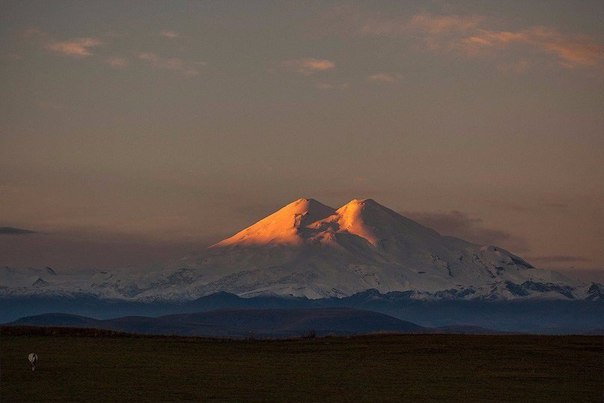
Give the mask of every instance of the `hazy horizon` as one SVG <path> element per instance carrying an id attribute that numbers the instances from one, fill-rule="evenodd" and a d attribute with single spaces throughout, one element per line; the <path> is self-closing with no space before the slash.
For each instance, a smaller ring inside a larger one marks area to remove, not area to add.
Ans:
<path id="1" fill-rule="evenodd" d="M 369 198 L 441 232 L 474 242 L 501 246 L 539 266 L 604 277 L 604 166 L 601 156 L 604 144 L 604 3 L 597 1 L 486 2 L 469 0 L 450 4 L 444 1 L 376 2 L 190 2 L 132 1 L 80 2 L 4 1 L 0 6 L 1 73 L 0 168 L 0 265 L 78 268 L 157 267 L 223 239 L 298 198 L 311 197 L 335 208 L 355 198 Z"/>

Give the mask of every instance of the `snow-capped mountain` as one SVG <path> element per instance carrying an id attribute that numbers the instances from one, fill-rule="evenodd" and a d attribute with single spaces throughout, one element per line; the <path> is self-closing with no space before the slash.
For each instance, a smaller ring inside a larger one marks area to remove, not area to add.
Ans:
<path id="1" fill-rule="evenodd" d="M 521 258 L 503 249 L 493 246 L 479 246 L 454 237 L 444 236 L 379 204 L 373 200 L 353 200 L 336 210 L 311 199 L 299 199 L 231 237 L 212 246 L 208 252 L 197 259 L 188 259 L 187 267 L 202 269 L 208 280 L 199 290 L 203 293 L 226 291 L 245 296 L 264 294 L 299 296 L 314 298 L 347 296 L 369 289 L 375 289 L 382 293 L 394 291 L 411 291 L 419 298 L 486 298 L 491 297 L 507 299 L 534 296 L 549 298 L 579 298 L 583 297 L 570 280 L 556 272 L 537 269 Z"/>
<path id="2" fill-rule="evenodd" d="M 0 269 L 0 295 L 47 294 L 61 295 L 71 293 L 90 294 L 105 298 L 152 300 L 192 299 L 222 291 L 244 296 L 271 295 L 316 298 L 349 296 L 370 289 L 385 293 L 396 291 L 408 292 L 409 298 L 424 299 L 515 299 L 519 298 L 598 299 L 604 290 L 601 284 L 577 284 L 559 273 L 535 268 L 525 260 L 497 246 L 480 246 L 457 238 L 444 236 L 371 200 L 353 200 L 336 210 L 311 199 L 299 199 L 234 235 L 214 245 L 199 255 L 183 259 L 178 268 L 149 273 L 105 272 L 59 275 L 50 269 L 22 271 L 8 268 Z"/>

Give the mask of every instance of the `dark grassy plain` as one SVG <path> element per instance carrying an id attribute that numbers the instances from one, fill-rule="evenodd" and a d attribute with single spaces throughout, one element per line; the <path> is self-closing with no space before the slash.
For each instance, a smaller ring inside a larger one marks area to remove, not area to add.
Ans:
<path id="1" fill-rule="evenodd" d="M 603 357 L 604 339 L 599 336 L 437 335 L 387 335 L 315 338 L 274 341 L 242 340 L 238 341 L 179 337 L 134 337 L 113 333 L 75 330 L 34 332 L 26 329 L 21 332 L 4 328 L 0 337 L 1 364 L 0 397 L 1 402 L 28 401 L 263 401 L 478 401 L 517 402 L 521 401 L 600 402 L 603 396 Z M 30 370 L 26 357 L 32 351 L 38 353 L 40 361 L 35 373 Z"/>

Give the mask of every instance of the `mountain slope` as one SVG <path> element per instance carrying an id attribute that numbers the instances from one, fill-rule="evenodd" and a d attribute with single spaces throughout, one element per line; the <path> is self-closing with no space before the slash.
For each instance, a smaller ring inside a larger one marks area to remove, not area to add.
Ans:
<path id="1" fill-rule="evenodd" d="M 183 259 L 176 268 L 140 273 L 119 270 L 90 273 L 57 274 L 53 269 L 26 269 L 0 268 L 0 297 L 31 295 L 44 296 L 91 295 L 102 298 L 142 301 L 190 300 L 220 292 L 227 292 L 245 297 L 268 295 L 314 299 L 350 296 L 372 288 L 382 293 L 405 292 L 409 298 L 426 300 L 495 299 L 602 299 L 603 287 L 598 284 L 578 284 L 556 272 L 538 269 L 520 257 L 496 246 L 474 244 L 457 238 L 444 236 L 370 199 L 352 201 L 336 210 L 312 199 L 299 199 L 195 256 Z"/>
<path id="2" fill-rule="evenodd" d="M 371 288 L 384 292 L 409 290 L 432 295 L 440 292 L 442 297 L 487 297 L 495 293 L 504 298 L 514 298 L 519 296 L 516 289 L 510 289 L 509 284 L 521 284 L 527 281 L 542 283 L 563 283 L 568 280 L 554 272 L 536 269 L 521 258 L 495 246 L 479 246 L 456 238 L 443 236 L 371 200 L 354 200 L 336 210 L 330 209 L 313 200 L 300 199 L 232 237 L 213 246 L 201 259 L 190 261 L 188 266 L 205 272 L 207 281 L 196 290 L 200 295 L 224 290 L 246 296 L 270 294 L 315 298 L 350 295 Z M 540 296 L 557 297 L 558 292 L 541 292 Z"/>
<path id="3" fill-rule="evenodd" d="M 167 315 L 155 318 L 151 317 L 134 316 L 103 320 L 99 320 L 76 315 L 58 314 L 46 314 L 22 318 L 11 323 L 12 326 L 58 326 L 103 329 L 135 333 L 193 336 L 232 337 L 296 337 L 314 334 L 321 336 L 329 334 L 346 335 L 386 332 L 406 333 L 426 331 L 423 327 L 381 313 L 345 308 L 323 308 L 319 309 L 269 309 L 221 310 L 188 314 Z"/>
<path id="4" fill-rule="evenodd" d="M 232 246 L 264 246 L 272 244 L 289 245 L 300 245 L 304 241 L 301 232 L 307 225 L 327 217 L 335 213 L 333 209 L 322 204 L 313 199 L 298 199 L 249 227 L 226 239 L 212 246 L 211 248 L 220 248 Z"/>
<path id="5" fill-rule="evenodd" d="M 128 300 L 111 300 L 88 296 L 68 297 L 25 296 L 14 298 L 0 298 L 0 323 L 14 321 L 20 318 L 52 312 L 62 312 L 75 315 L 105 319 L 128 316 L 160 316 L 221 310 L 241 310 L 341 308 L 349 308 L 379 312 L 427 327 L 470 325 L 501 331 L 558 334 L 568 333 L 581 334 L 604 328 L 604 300 L 573 300 L 567 299 L 551 300 L 522 298 L 513 300 L 451 299 L 418 300 L 412 291 L 381 294 L 375 290 L 368 290 L 349 297 L 317 299 L 273 297 L 244 298 L 225 293 L 219 293 L 189 301 L 175 301 L 147 302 Z"/>

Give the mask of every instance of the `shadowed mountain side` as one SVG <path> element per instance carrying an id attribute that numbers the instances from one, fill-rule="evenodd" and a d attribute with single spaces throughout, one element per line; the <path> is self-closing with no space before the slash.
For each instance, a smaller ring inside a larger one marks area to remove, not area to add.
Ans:
<path id="1" fill-rule="evenodd" d="M 604 327 L 604 300 L 526 300 L 504 301 L 453 300 L 421 301 L 410 299 L 408 293 L 397 292 L 381 294 L 374 289 L 350 297 L 313 300 L 302 298 L 265 297 L 243 298 L 223 292 L 186 302 L 161 301 L 150 303 L 136 301 L 106 300 L 84 295 L 79 297 L 68 296 L 42 297 L 0 298 L 0 323 L 9 322 L 24 317 L 56 312 L 106 319 L 128 316 L 148 316 L 153 317 L 175 314 L 187 314 L 220 310 L 256 310 L 279 309 L 292 310 L 338 308 L 348 308 L 381 313 L 426 327 L 458 326 L 476 326 L 496 331 L 551 334 L 588 334 Z"/>
<path id="2" fill-rule="evenodd" d="M 423 332 L 427 330 L 421 326 L 379 313 L 345 308 L 327 308 L 325 309 L 284 309 L 262 310 L 223 310 L 186 314 L 168 315 L 155 318 L 149 317 L 134 316 L 105 320 L 99 320 L 76 315 L 64 314 L 46 314 L 22 318 L 9 324 L 16 326 L 57 326 L 104 329 L 132 333 L 167 335 L 218 337 L 230 337 L 239 338 L 252 336 L 265 338 L 274 337 L 322 336 L 330 334 L 339 335 L 348 335 L 384 332 L 393 333 L 412 333 Z"/>

